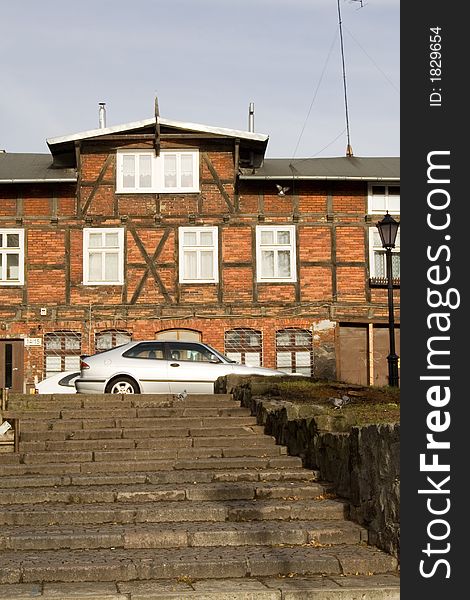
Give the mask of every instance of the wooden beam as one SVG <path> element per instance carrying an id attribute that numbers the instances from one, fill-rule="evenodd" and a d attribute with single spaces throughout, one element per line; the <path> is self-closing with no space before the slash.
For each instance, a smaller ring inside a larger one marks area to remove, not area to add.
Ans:
<path id="1" fill-rule="evenodd" d="M 146 140 L 151 141 L 155 139 L 155 134 L 148 134 L 128 132 L 124 132 L 120 134 L 109 134 L 101 136 L 90 141 L 93 142 L 106 141 L 120 141 L 120 142 L 132 140 Z"/>
<path id="2" fill-rule="evenodd" d="M 103 135 L 98 138 L 89 139 L 89 143 L 98 143 L 102 141 L 119 142 L 125 143 L 132 140 L 141 141 L 155 141 L 155 133 L 143 133 L 123 132 L 120 134 L 111 134 Z M 181 140 L 190 139 L 221 139 L 223 136 L 215 134 L 203 133 L 160 133 L 160 140 L 183 139 Z"/>
<path id="3" fill-rule="evenodd" d="M 100 172 L 93 188 L 86 202 L 81 211 L 82 217 L 86 214 L 95 195 L 104 178 L 104 176 L 113 158 L 113 155 L 109 154 L 106 159 L 104 164 L 100 171 Z"/>
<path id="4" fill-rule="evenodd" d="M 166 241 L 170 235 L 171 228 L 167 228 L 162 236 L 152 257 L 149 256 L 134 226 L 129 224 L 129 229 L 147 265 L 146 269 L 131 299 L 130 304 L 135 304 L 151 271 L 153 277 L 166 301 L 170 305 L 172 302 L 171 298 L 159 275 L 155 265 L 156 260 L 160 254 Z"/>
<path id="5" fill-rule="evenodd" d="M 82 172 L 81 165 L 81 149 L 80 140 L 74 142 L 75 156 L 76 165 L 77 173 L 76 196 L 76 205 L 75 209 L 77 218 L 80 214 L 81 208 L 81 188 L 80 186 L 82 178 L 81 173 Z"/>
<path id="6" fill-rule="evenodd" d="M 229 213 L 234 213 L 234 208 L 232 202 L 221 181 L 216 170 L 215 169 L 207 153 L 203 151 L 202 156 L 217 186 L 229 209 Z"/>
<path id="7" fill-rule="evenodd" d="M 234 198 L 235 212 L 239 213 L 239 177 L 240 155 L 240 139 L 236 137 L 235 141 L 234 154 L 234 175 L 233 179 L 234 191 Z"/>
<path id="8" fill-rule="evenodd" d="M 66 227 L 65 230 L 65 287 L 65 302 L 68 306 L 70 304 L 71 296 L 71 244 L 70 227 Z"/>

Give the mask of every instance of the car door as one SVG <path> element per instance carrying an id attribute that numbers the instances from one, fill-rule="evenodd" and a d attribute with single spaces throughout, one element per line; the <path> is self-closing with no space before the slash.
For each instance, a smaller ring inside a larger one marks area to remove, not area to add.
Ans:
<path id="1" fill-rule="evenodd" d="M 169 393 L 168 374 L 168 361 L 165 357 L 164 342 L 154 342 L 150 341 L 148 342 L 142 342 L 132 347 L 123 354 L 124 361 L 122 372 L 130 375 L 137 380 L 143 393 L 148 393 L 165 394 Z"/>
<path id="2" fill-rule="evenodd" d="M 213 393 L 214 389 L 213 385 L 215 380 L 231 371 L 231 365 L 223 362 L 213 354 L 204 345 L 191 342 L 166 342 L 166 350 L 168 359 L 168 373 L 170 392 L 175 394 L 185 392 L 194 394 Z"/>

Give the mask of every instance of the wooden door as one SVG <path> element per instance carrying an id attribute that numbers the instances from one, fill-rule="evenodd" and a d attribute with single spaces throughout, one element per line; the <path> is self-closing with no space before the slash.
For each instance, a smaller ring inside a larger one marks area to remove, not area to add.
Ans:
<path id="1" fill-rule="evenodd" d="M 24 393 L 24 344 L 23 340 L 0 339 L 0 388 L 7 388 L 13 392 Z"/>

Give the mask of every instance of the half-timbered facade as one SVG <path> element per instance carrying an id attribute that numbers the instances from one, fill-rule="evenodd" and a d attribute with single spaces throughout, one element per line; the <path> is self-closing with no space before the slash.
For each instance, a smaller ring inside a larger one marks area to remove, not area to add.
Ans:
<path id="1" fill-rule="evenodd" d="M 202 340 L 238 361 L 320 376 L 377 385 L 387 383 L 388 320 L 384 257 L 374 224 L 387 212 L 399 214 L 399 160 L 394 158 L 265 159 L 267 135 L 153 118 L 121 126 L 108 127 L 48 140 L 50 154 L 0 154 L 0 387 L 30 390 L 35 381 L 58 371 L 77 369 L 80 354 L 99 351 L 135 339 L 173 338 Z M 399 248 L 394 265 L 396 280 L 395 319 L 398 323 Z"/>

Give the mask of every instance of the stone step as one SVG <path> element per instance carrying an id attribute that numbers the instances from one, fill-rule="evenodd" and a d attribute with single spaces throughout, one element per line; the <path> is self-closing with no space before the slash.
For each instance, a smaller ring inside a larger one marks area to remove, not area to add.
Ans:
<path id="1" fill-rule="evenodd" d="M 187 459 L 192 460 L 216 458 L 247 457 L 275 457 L 287 454 L 286 447 L 273 445 L 269 446 L 252 447 L 248 446 L 239 447 L 199 447 L 195 448 L 189 447 L 177 447 L 137 449 L 133 448 L 112 450 L 107 449 L 92 451 L 72 451 L 74 450 L 56 452 L 55 451 L 19 453 L 20 462 L 26 465 L 33 464 L 59 463 L 64 461 L 76 463 L 97 462 L 117 462 L 142 461 L 160 459 Z"/>
<path id="2" fill-rule="evenodd" d="M 142 471 L 181 470 L 244 469 L 289 468 L 302 467 L 302 460 L 298 457 L 293 457 L 285 455 L 278 455 L 271 457 L 244 456 L 240 457 L 212 458 L 170 458 L 139 460 L 133 459 L 127 462 L 119 461 L 93 461 L 80 462 L 77 458 L 77 462 L 59 462 L 19 464 L 10 464 L 0 465 L 0 476 L 41 474 L 48 475 L 82 474 L 105 473 L 119 473 L 123 471 L 136 472 Z"/>
<path id="3" fill-rule="evenodd" d="M 7 490 L 24 488 L 70 486 L 96 486 L 131 485 L 189 483 L 194 484 L 228 482 L 281 482 L 291 485 L 300 485 L 304 482 L 317 480 L 319 476 L 318 472 L 305 469 L 295 468 L 297 469 L 234 469 L 229 471 L 217 470 L 166 471 L 123 473 L 104 473 L 97 475 L 82 475 L 78 474 L 56 475 L 13 475 L 0 477 L 0 490 Z"/>
<path id="4" fill-rule="evenodd" d="M 145 439 L 120 438 L 102 439 L 77 439 L 73 436 L 67 440 L 52 440 L 20 441 L 19 448 L 20 453 L 29 452 L 43 452 L 47 451 L 60 452 L 90 450 L 145 449 L 188 448 L 238 447 L 242 442 L 244 447 L 268 447 L 276 445 L 276 439 L 271 436 L 256 436 L 250 435 L 241 442 L 239 437 L 226 436 L 210 437 L 200 437 L 194 438 L 189 436 Z"/>
<path id="5" fill-rule="evenodd" d="M 121 428 L 115 427 L 100 429 L 90 429 L 66 431 L 56 430 L 21 430 L 20 444 L 23 441 L 64 441 L 68 439 L 117 439 L 121 438 L 142 440 L 152 438 L 175 437 L 241 437 L 245 438 L 249 436 L 260 438 L 264 437 L 262 426 L 252 425 L 233 425 L 214 427 L 174 427 L 170 428 L 160 425 L 156 425 L 152 428 Z"/>
<path id="6" fill-rule="evenodd" d="M 233 407 L 240 406 L 239 402 L 232 399 L 231 394 L 190 394 L 183 400 L 178 400 L 174 395 L 166 394 L 125 395 L 113 394 L 92 395 L 80 394 L 57 394 L 55 395 L 10 395 L 7 404 L 8 411 L 15 411 L 56 410 L 72 408 L 103 408 L 107 410 L 111 407 L 166 407 L 171 406 L 204 407 Z"/>
<path id="7" fill-rule="evenodd" d="M 338 500 L 319 500 L 315 501 L 299 500 L 295 502 L 287 500 L 275 499 L 254 501 L 246 500 L 237 500 L 185 502 L 156 502 L 120 503 L 72 504 L 54 503 L 31 505 L 18 504 L 0 507 L 0 526 L 41 526 L 60 525 L 64 526 L 112 523 L 117 524 L 203 522 L 239 522 L 273 520 L 282 521 L 289 520 L 344 519 L 348 512 L 348 505 Z"/>
<path id="8" fill-rule="evenodd" d="M 85 528 L 52 526 L 32 529 L 25 527 L 3 527 L 0 531 L 0 550 L 46 550 L 111 548 L 118 549 L 173 548 L 229 546 L 308 546 L 317 547 L 331 545 L 359 543 L 367 539 L 367 532 L 359 526 L 349 521 L 316 520 L 312 521 L 234 523 L 205 523 L 175 524 L 115 525 L 89 526 Z"/>
<path id="9" fill-rule="evenodd" d="M 138 429 L 186 428 L 211 428 L 241 426 L 256 426 L 256 417 L 248 416 L 195 416 L 189 417 L 154 417 L 116 418 L 112 417 L 97 419 L 68 419 L 56 418 L 41 420 L 41 418 L 21 421 L 21 432 L 44 431 L 65 431 L 69 432 L 81 430 L 118 428 L 123 429 L 129 428 Z"/>
<path id="10" fill-rule="evenodd" d="M 399 577 L 395 574 L 336 576 L 295 576 L 291 573 L 289 577 L 270 577 L 266 578 L 250 577 L 235 579 L 202 579 L 192 580 L 188 578 L 100 583 L 95 582 L 75 583 L 44 583 L 44 585 L 34 583 L 6 584 L 0 585 L 0 598 L 8 600 L 24 600 L 34 598 L 46 600 L 210 600 L 400 600 Z"/>
<path id="11" fill-rule="evenodd" d="M 10 414 L 22 415 L 19 453 L 0 456 L 0 598 L 20 600 L 27 597 L 84 600 L 285 600 L 397 600 L 399 596 L 396 559 L 366 544 L 367 531 L 348 519 L 349 504 L 332 496 L 329 484 L 318 481 L 318 473 L 303 468 L 301 458 L 291 456 L 256 424 L 256 418 L 229 395 L 191 395 L 181 401 L 172 395 L 68 395 L 9 397 Z M 381 580 L 372 573 L 386 573 Z"/>
<path id="12" fill-rule="evenodd" d="M 369 547 L 357 545 L 339 545 L 325 548 L 319 547 L 279 547 L 261 546 L 196 548 L 160 549 L 122 549 L 31 551 L 6 551 L 2 553 L 2 566 L 0 572 L 0 583 L 63 582 L 106 582 L 177 578 L 193 579 L 220 578 L 266 577 L 292 574 L 343 575 L 378 573 L 386 573 L 397 569 L 397 561 L 393 557 Z"/>
<path id="13" fill-rule="evenodd" d="M 198 483 L 192 482 L 185 485 L 181 483 L 152 484 L 146 483 L 113 485 L 90 485 L 86 486 L 68 485 L 23 488 L 20 494 L 15 488 L 0 489 L 0 506 L 36 504 L 47 503 L 85 504 L 96 503 L 118 503 L 196 500 L 210 501 L 272 499 L 317 499 L 328 494 L 329 486 L 314 482 L 303 483 L 297 482 L 264 482 Z"/>

